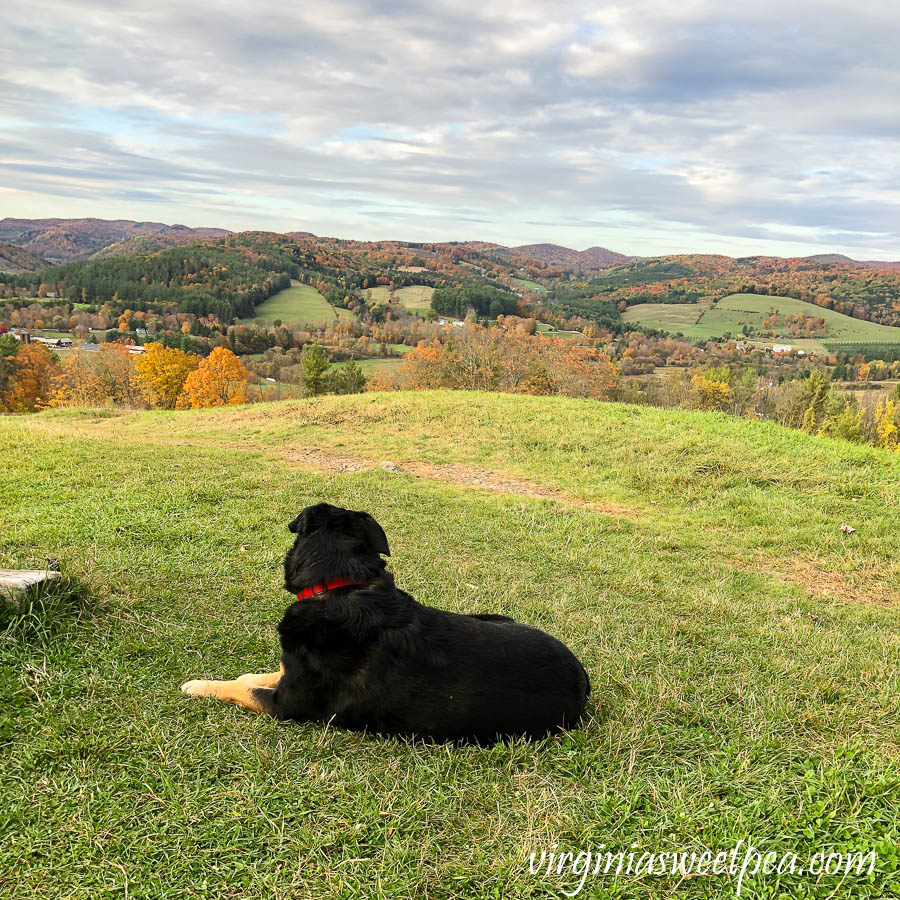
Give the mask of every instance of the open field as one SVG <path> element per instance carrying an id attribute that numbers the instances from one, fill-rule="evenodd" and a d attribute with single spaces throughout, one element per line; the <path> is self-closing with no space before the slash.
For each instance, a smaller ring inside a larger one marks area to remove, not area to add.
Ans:
<path id="1" fill-rule="evenodd" d="M 684 332 L 696 324 L 703 312 L 703 308 L 697 304 L 655 304 L 646 303 L 630 306 L 622 315 L 622 319 L 627 322 L 639 324 L 658 329 Z"/>
<path id="2" fill-rule="evenodd" d="M 566 339 L 577 339 L 585 337 L 581 332 L 573 331 L 562 331 L 558 330 L 548 323 L 538 322 L 536 326 L 537 333 L 547 336 L 551 336 Z"/>
<path id="3" fill-rule="evenodd" d="M 253 324 L 260 320 L 267 325 L 272 325 L 277 318 L 286 324 L 298 325 L 315 324 L 332 321 L 339 315 L 352 317 L 352 313 L 344 309 L 339 310 L 329 304 L 315 288 L 298 282 L 292 282 L 292 286 L 273 295 L 257 307 L 253 317 L 240 320 L 244 324 Z"/>
<path id="4" fill-rule="evenodd" d="M 512 277 L 511 281 L 522 290 L 540 294 L 548 293 L 548 289 L 539 283 L 526 279 Z"/>
<path id="5" fill-rule="evenodd" d="M 875 849 L 878 871 L 869 882 L 857 876 L 746 875 L 742 897 L 884 897 L 896 889 L 900 832 L 900 494 L 900 455 L 725 416 L 554 398 L 443 392 L 360 395 L 196 412 L 150 413 L 58 411 L 0 419 L 0 567 L 26 567 L 53 556 L 88 588 L 89 602 L 39 625 L 15 624 L 0 636 L 0 834 L 0 898 L 182 897 L 249 898 L 544 898 L 576 882 L 528 872 L 528 853 L 545 850 L 730 851 L 741 839 L 779 853 Z M 371 512 L 386 528 L 397 583 L 424 603 L 462 612 L 503 612 L 560 636 L 583 659 L 594 683 L 588 718 L 577 731 L 538 742 L 461 748 L 382 739 L 309 724 L 282 724 L 213 702 L 191 701 L 177 690 L 183 680 L 270 670 L 277 664 L 274 627 L 290 598 L 282 592 L 280 562 L 292 539 L 286 524 L 304 505 L 322 500 Z M 582 898 L 733 897 L 736 883 L 726 877 L 600 876 L 588 879 Z"/>
<path id="6" fill-rule="evenodd" d="M 389 303 L 393 301 L 401 304 L 411 312 L 421 313 L 430 309 L 430 303 L 434 288 L 430 286 L 413 285 L 399 288 L 392 292 L 388 286 L 379 286 L 363 291 L 363 296 L 370 298 L 372 303 Z"/>
<path id="7" fill-rule="evenodd" d="M 676 333 L 680 332 L 690 339 L 718 338 L 727 332 L 738 338 L 743 324 L 753 325 L 758 329 L 762 329 L 762 321 L 772 310 L 777 310 L 780 316 L 799 313 L 824 319 L 829 333 L 817 339 L 782 339 L 764 340 L 763 343 L 789 343 L 808 350 L 823 351 L 829 341 L 900 343 L 900 329 L 860 320 L 795 299 L 752 294 L 735 294 L 723 298 L 711 309 L 705 312 L 697 304 L 640 304 L 630 307 L 623 315 L 623 319 Z"/>
<path id="8" fill-rule="evenodd" d="M 368 288 L 362 291 L 362 295 L 369 303 L 384 303 L 386 304 L 390 302 L 391 292 L 389 287 L 385 285 L 381 285 L 372 288 Z"/>
<path id="9" fill-rule="evenodd" d="M 429 311 L 431 298 L 434 292 L 434 288 L 430 286 L 415 285 L 400 288 L 396 290 L 394 295 L 396 300 L 398 301 L 410 311 L 420 312 Z"/>
<path id="10" fill-rule="evenodd" d="M 376 358 L 355 360 L 356 363 L 366 376 L 370 375 L 374 372 L 380 369 L 385 369 L 394 367 L 402 363 L 402 357 L 386 357 L 382 358 Z M 332 369 L 336 369 L 346 364 L 343 362 L 332 364 Z"/>

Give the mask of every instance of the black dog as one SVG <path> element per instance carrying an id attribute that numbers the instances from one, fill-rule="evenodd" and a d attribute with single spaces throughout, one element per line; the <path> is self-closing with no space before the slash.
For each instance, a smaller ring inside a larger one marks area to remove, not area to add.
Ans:
<path id="1" fill-rule="evenodd" d="M 566 646 L 548 634 L 499 615 L 463 615 L 425 607 L 397 588 L 380 555 L 390 555 L 384 530 L 370 515 L 321 504 L 306 508 L 289 526 L 297 538 L 285 561 L 285 588 L 298 596 L 278 626 L 283 650 L 280 673 L 243 676 L 232 682 L 191 681 L 181 687 L 192 696 L 211 696 L 284 719 L 319 721 L 354 730 L 437 739 L 489 742 L 508 736 L 536 737 L 577 725 L 591 688 L 584 667 Z"/>

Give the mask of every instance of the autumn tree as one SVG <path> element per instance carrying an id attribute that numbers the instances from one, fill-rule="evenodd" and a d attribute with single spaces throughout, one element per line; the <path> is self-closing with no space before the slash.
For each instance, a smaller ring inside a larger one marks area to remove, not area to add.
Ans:
<path id="1" fill-rule="evenodd" d="M 103 344 L 98 352 L 76 351 L 56 367 L 52 377 L 49 405 L 56 407 L 100 407 L 119 406 L 132 408 L 143 406 L 143 397 L 135 382 L 133 357 L 122 344 Z"/>
<path id="2" fill-rule="evenodd" d="M 15 366 L 13 359 L 21 346 L 19 340 L 9 334 L 3 333 L 0 337 L 0 411 L 7 411 L 4 400 L 11 388 L 13 373 Z"/>
<path id="3" fill-rule="evenodd" d="M 177 408 L 206 408 L 247 403 L 247 393 L 249 373 L 232 351 L 224 347 L 216 347 L 208 357 L 201 361 L 196 369 L 187 376 L 183 389 L 176 403 Z"/>
<path id="4" fill-rule="evenodd" d="M 723 410 L 729 405 L 731 394 L 729 386 L 726 382 L 716 379 L 710 373 L 698 372 L 693 375 L 691 380 L 698 408 L 706 411 Z"/>
<path id="5" fill-rule="evenodd" d="M 858 443 L 864 440 L 862 425 L 864 410 L 858 408 L 855 402 L 848 399 L 835 399 L 830 405 L 826 416 L 818 432 L 819 437 L 835 437 Z"/>
<path id="6" fill-rule="evenodd" d="M 878 402 L 875 411 L 875 446 L 890 450 L 900 450 L 900 431 L 897 424 L 897 405 L 894 400 L 886 398 Z"/>
<path id="7" fill-rule="evenodd" d="M 111 401 L 107 396 L 93 356 L 81 351 L 76 351 L 59 365 L 53 375 L 50 393 L 49 405 L 53 407 L 101 407 L 111 405 Z"/>
<path id="8" fill-rule="evenodd" d="M 15 354 L 5 357 L 5 387 L 0 399 L 0 410 L 12 412 L 30 412 L 43 408 L 47 403 L 53 360 L 45 347 L 37 342 L 20 346 Z"/>
<path id="9" fill-rule="evenodd" d="M 145 346 L 145 352 L 135 360 L 135 379 L 139 388 L 151 406 L 158 409 L 174 409 L 181 393 L 190 374 L 196 370 L 199 362 L 198 357 L 186 353 L 179 349 L 163 347 L 161 343 L 150 343 Z"/>

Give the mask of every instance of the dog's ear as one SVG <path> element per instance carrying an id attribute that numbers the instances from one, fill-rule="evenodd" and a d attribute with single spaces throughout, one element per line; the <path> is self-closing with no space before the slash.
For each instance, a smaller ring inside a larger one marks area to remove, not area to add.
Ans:
<path id="1" fill-rule="evenodd" d="M 301 536 L 306 536 L 313 530 L 321 517 L 321 514 L 328 505 L 324 503 L 306 507 L 288 526 L 290 531 Z"/>
<path id="2" fill-rule="evenodd" d="M 367 513 L 362 513 L 360 521 L 361 526 L 364 537 L 368 545 L 374 552 L 387 556 L 391 555 L 385 533 L 383 529 L 373 517 Z"/>

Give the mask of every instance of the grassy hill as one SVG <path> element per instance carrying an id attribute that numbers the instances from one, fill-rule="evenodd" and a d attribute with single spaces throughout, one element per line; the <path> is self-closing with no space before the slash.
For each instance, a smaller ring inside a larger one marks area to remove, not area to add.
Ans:
<path id="1" fill-rule="evenodd" d="M 130 890 L 130 896 L 544 898 L 573 883 L 528 874 L 528 853 L 552 849 L 730 850 L 741 838 L 767 850 L 877 849 L 880 873 L 869 884 L 855 877 L 746 876 L 742 896 L 883 897 L 896 882 L 900 813 L 899 455 L 724 416 L 553 398 L 439 392 L 362 395 L 188 413 L 53 412 L 0 420 L 1 566 L 32 566 L 53 555 L 88 588 L 85 605 L 42 624 L 16 623 L 0 637 L 0 738 L 4 752 L 0 855 L 0 895 L 25 897 L 48 895 L 84 898 Z M 184 679 L 267 670 L 277 662 L 274 627 L 290 598 L 282 592 L 280 565 L 291 538 L 286 525 L 303 505 L 322 500 L 370 511 L 386 527 L 397 583 L 424 603 L 459 611 L 502 611 L 565 639 L 585 663 L 594 684 L 588 719 L 578 731 L 539 742 L 456 748 L 382 739 L 311 725 L 279 724 L 221 704 L 187 700 L 177 689 Z M 590 878 L 582 896 L 632 898 L 733 896 L 728 878 Z"/>
<path id="2" fill-rule="evenodd" d="M 624 320 L 675 333 L 680 332 L 690 339 L 703 339 L 719 337 L 727 332 L 739 336 L 743 323 L 762 329 L 762 320 L 773 311 L 777 311 L 780 317 L 797 313 L 825 319 L 828 334 L 814 340 L 784 338 L 773 340 L 779 343 L 790 343 L 808 349 L 824 351 L 830 342 L 850 343 L 869 342 L 900 345 L 900 329 L 857 319 L 797 299 L 753 294 L 734 294 L 722 298 L 710 310 L 698 304 L 640 304 L 630 307 L 623 315 Z"/>
<path id="3" fill-rule="evenodd" d="M 338 315 L 353 317 L 349 310 L 339 309 L 330 305 L 314 287 L 295 281 L 292 286 L 271 296 L 256 307 L 254 316 L 240 320 L 245 324 L 251 324 L 261 320 L 264 324 L 271 325 L 277 319 L 285 323 L 299 326 L 318 324 L 335 320 Z"/>
<path id="4" fill-rule="evenodd" d="M 384 285 L 366 289 L 363 293 L 365 297 L 373 303 L 389 303 L 393 301 L 401 304 L 411 311 L 418 313 L 425 312 L 431 308 L 430 303 L 434 288 L 429 286 L 414 285 L 397 288 L 392 292 L 389 287 Z"/>
<path id="5" fill-rule="evenodd" d="M 546 294 L 548 291 L 546 287 L 536 282 L 525 279 L 517 278 L 511 278 L 511 282 L 520 289 L 529 292 L 540 294 Z"/>

